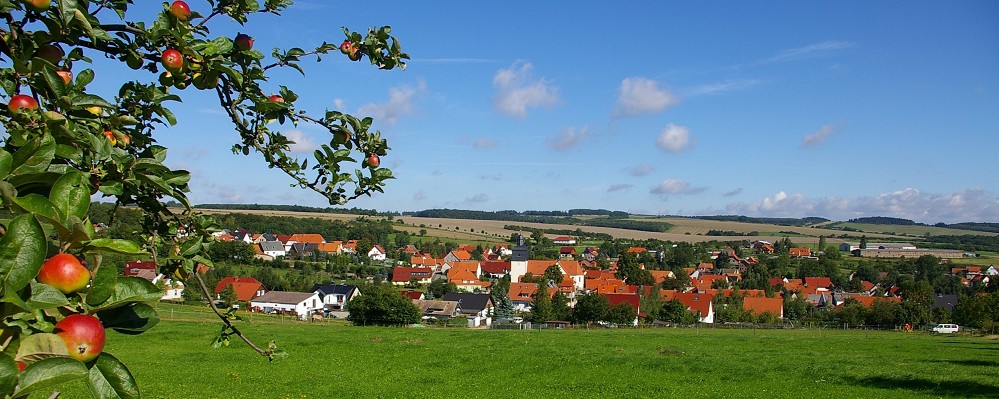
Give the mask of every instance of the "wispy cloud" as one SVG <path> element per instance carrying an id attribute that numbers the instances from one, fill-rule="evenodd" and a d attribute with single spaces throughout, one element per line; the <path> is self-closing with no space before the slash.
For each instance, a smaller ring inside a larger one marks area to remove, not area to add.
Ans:
<path id="1" fill-rule="evenodd" d="M 480 180 L 495 181 L 502 181 L 504 177 L 505 176 L 501 173 L 498 173 L 494 174 L 483 174 L 478 176 Z"/>
<path id="2" fill-rule="evenodd" d="M 318 144 L 309 136 L 299 130 L 291 130 L 281 133 L 294 143 L 289 145 L 290 151 L 297 154 L 307 154 L 311 153 L 318 148 Z"/>
<path id="3" fill-rule="evenodd" d="M 632 184 L 612 184 L 607 190 L 607 192 L 613 192 L 627 190 L 635 186 Z"/>
<path id="4" fill-rule="evenodd" d="M 691 195 L 701 193 L 707 189 L 703 187 L 694 187 L 684 180 L 676 179 L 668 179 L 661 182 L 658 186 L 654 187 L 650 190 L 650 193 L 664 196 L 673 195 Z"/>
<path id="5" fill-rule="evenodd" d="M 926 193 L 914 188 L 907 188 L 874 195 L 851 198 L 823 197 L 819 198 L 809 198 L 802 194 L 789 194 L 781 190 L 773 195 L 746 203 L 735 203 L 727 205 L 727 212 L 751 216 L 786 217 L 822 216 L 837 220 L 846 220 L 859 217 L 874 216 L 885 216 L 903 218 L 925 223 L 945 222 L 950 223 L 973 221 L 992 221 L 999 220 L 999 200 L 995 195 L 980 189 L 967 189 L 947 194 Z"/>
<path id="6" fill-rule="evenodd" d="M 454 58 L 415 58 L 410 60 L 409 62 L 418 63 L 441 64 L 477 64 L 498 62 L 499 60 L 483 58 L 466 58 L 456 57 Z"/>
<path id="7" fill-rule="evenodd" d="M 661 149 L 670 152 L 677 153 L 682 151 L 690 146 L 690 136 L 689 131 L 686 127 L 680 126 L 670 123 L 662 130 L 656 141 L 657 146 Z"/>
<path id="8" fill-rule="evenodd" d="M 854 47 L 855 43 L 844 41 L 825 41 L 801 47 L 784 50 L 773 56 L 758 62 L 760 64 L 776 63 L 796 60 L 818 56 L 838 50 Z"/>
<path id="9" fill-rule="evenodd" d="M 370 103 L 360 107 L 357 111 L 359 115 L 366 115 L 371 116 L 377 120 L 382 121 L 388 124 L 394 124 L 399 117 L 412 113 L 414 101 L 418 94 L 426 90 L 425 83 L 420 82 L 417 87 L 411 87 L 406 85 L 389 89 L 389 99 L 383 103 Z"/>
<path id="10" fill-rule="evenodd" d="M 588 136 L 588 127 L 583 127 L 578 129 L 571 127 L 562 130 L 558 135 L 549 137 L 545 141 L 547 146 L 551 149 L 558 151 L 567 151 L 581 144 Z"/>
<path id="11" fill-rule="evenodd" d="M 427 199 L 427 197 L 426 193 L 422 190 L 417 190 L 413 195 L 413 200 L 418 202 L 423 201 Z"/>
<path id="12" fill-rule="evenodd" d="M 826 124 L 821 127 L 819 131 L 809 134 L 807 134 L 803 137 L 802 144 L 803 147 L 812 147 L 818 145 L 822 143 L 835 133 L 837 130 L 835 126 L 831 124 Z"/>
<path id="13" fill-rule="evenodd" d="M 752 87 L 758 85 L 761 81 L 753 79 L 754 80 L 731 80 L 717 83 L 702 85 L 689 89 L 684 92 L 687 96 L 708 95 L 721 94 L 721 93 L 740 90 Z"/>
<path id="14" fill-rule="evenodd" d="M 729 191 L 722 194 L 725 197 L 730 197 L 735 196 L 739 194 L 743 191 L 743 188 L 739 187 Z"/>
<path id="15" fill-rule="evenodd" d="M 619 95 L 613 115 L 614 118 L 629 117 L 662 112 L 668 107 L 679 102 L 679 98 L 674 95 L 664 88 L 659 88 L 659 83 L 653 80 L 641 77 L 630 77 L 623 80 L 619 88 Z"/>
<path id="16" fill-rule="evenodd" d="M 501 69 L 494 75 L 493 84 L 496 91 L 492 101 L 495 108 L 501 113 L 518 118 L 526 118 L 528 108 L 551 107 L 560 102 L 559 89 L 543 78 L 534 78 L 531 73 L 534 65 L 524 62 L 517 62 L 507 69 Z"/>
<path id="17" fill-rule="evenodd" d="M 646 163 L 642 163 L 626 170 L 628 174 L 637 177 L 645 176 L 650 174 L 654 172 L 655 168 L 652 164 Z"/>
<path id="18" fill-rule="evenodd" d="M 470 197 L 466 197 L 464 201 L 466 203 L 481 203 L 488 202 L 489 200 L 488 194 L 484 193 L 479 193 Z"/>
<path id="19" fill-rule="evenodd" d="M 472 143 L 472 147 L 477 149 L 481 149 L 494 148 L 498 145 L 498 140 L 492 140 L 483 138 L 479 138 Z"/>

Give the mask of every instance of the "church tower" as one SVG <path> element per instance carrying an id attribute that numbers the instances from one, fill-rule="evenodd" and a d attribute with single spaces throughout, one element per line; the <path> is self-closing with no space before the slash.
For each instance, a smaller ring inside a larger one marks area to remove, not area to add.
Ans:
<path id="1" fill-rule="evenodd" d="M 513 248 L 512 253 L 510 274 L 511 276 L 511 282 L 519 282 L 519 280 L 527 271 L 529 255 L 529 249 L 525 244 L 523 236 L 520 234 L 517 246 Z"/>

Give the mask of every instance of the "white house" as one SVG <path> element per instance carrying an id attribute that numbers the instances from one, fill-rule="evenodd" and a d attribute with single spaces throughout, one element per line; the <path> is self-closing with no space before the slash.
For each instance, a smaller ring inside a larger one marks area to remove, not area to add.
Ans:
<path id="1" fill-rule="evenodd" d="M 361 295 L 358 287 L 354 285 L 336 284 L 317 284 L 312 289 L 320 298 L 325 309 L 329 311 L 337 311 L 344 310 L 349 301 L 356 297 Z"/>
<path id="2" fill-rule="evenodd" d="M 387 256 L 387 252 L 379 245 L 374 245 L 369 251 L 367 255 L 370 259 L 377 261 L 382 261 L 386 260 Z"/>
<path id="3" fill-rule="evenodd" d="M 468 327 L 486 327 L 491 326 L 492 319 L 491 318 L 492 310 L 494 306 L 490 294 L 461 293 L 453 292 L 445 293 L 443 300 L 457 302 L 461 312 L 466 318 L 468 322 Z"/>
<path id="4" fill-rule="evenodd" d="M 265 312 L 288 312 L 296 314 L 300 319 L 304 319 L 311 313 L 322 310 L 323 304 L 317 293 L 313 292 L 306 293 L 302 292 L 270 291 L 251 300 L 250 304 L 251 308 L 258 308 Z"/>
<path id="5" fill-rule="evenodd" d="M 259 244 L 262 251 L 264 255 L 270 256 L 274 258 L 281 256 L 286 256 L 285 246 L 279 241 L 264 241 Z"/>

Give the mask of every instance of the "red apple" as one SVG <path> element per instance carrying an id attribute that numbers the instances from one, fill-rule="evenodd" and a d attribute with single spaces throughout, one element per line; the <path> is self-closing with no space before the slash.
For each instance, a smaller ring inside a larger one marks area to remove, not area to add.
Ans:
<path id="1" fill-rule="evenodd" d="M 248 35 L 240 33 L 235 37 L 234 42 L 235 46 L 241 51 L 251 50 L 254 42 L 254 39 Z"/>
<path id="2" fill-rule="evenodd" d="M 184 59 L 181 53 L 174 49 L 166 49 L 161 55 L 161 61 L 164 67 L 169 71 L 179 71 L 183 68 L 184 64 Z"/>
<path id="3" fill-rule="evenodd" d="M 55 332 L 65 343 L 70 357 L 83 362 L 91 361 L 102 353 L 106 337 L 104 327 L 98 318 L 90 315 L 82 314 L 72 314 L 55 324 Z"/>
<path id="4" fill-rule="evenodd" d="M 38 102 L 33 98 L 27 95 L 19 94 L 13 96 L 9 102 L 8 107 L 11 113 L 14 113 L 22 109 L 33 110 L 38 108 Z"/>
<path id="5" fill-rule="evenodd" d="M 64 83 L 68 85 L 72 81 L 73 75 L 72 71 L 66 70 L 58 70 L 60 71 L 56 71 L 56 73 L 64 82 Z"/>
<path id="6" fill-rule="evenodd" d="M 44 59 L 54 64 L 58 64 L 62 60 L 65 55 L 64 51 L 58 46 L 53 44 L 44 44 L 38 48 L 35 54 L 36 57 Z"/>
<path id="7" fill-rule="evenodd" d="M 119 144 L 120 143 L 122 147 L 126 147 L 130 145 L 130 136 L 126 134 L 122 136 L 121 140 L 119 140 Z"/>
<path id="8" fill-rule="evenodd" d="M 284 101 L 283 97 L 280 96 L 275 94 L 268 97 L 268 101 L 271 102 L 279 103 L 283 103 Z"/>
<path id="9" fill-rule="evenodd" d="M 380 159 L 378 155 L 376 154 L 369 154 L 366 160 L 368 165 L 373 168 L 377 168 L 380 164 Z"/>
<path id="10" fill-rule="evenodd" d="M 353 44 L 348 40 L 344 40 L 340 46 L 340 51 L 344 54 L 349 54 L 351 53 L 353 49 Z"/>
<path id="11" fill-rule="evenodd" d="M 117 141 L 114 134 L 110 131 L 104 131 L 104 135 L 111 144 L 113 146 L 117 144 Z"/>
<path id="12" fill-rule="evenodd" d="M 177 0 L 172 3 L 170 7 L 170 13 L 179 20 L 184 21 L 188 20 L 191 13 L 190 8 L 185 1 Z"/>
<path id="13" fill-rule="evenodd" d="M 90 278 L 90 273 L 88 269 L 82 265 L 76 257 L 70 254 L 62 253 L 49 258 L 42 266 L 38 273 L 37 280 L 42 283 L 55 287 L 65 294 L 68 294 L 79 291 L 85 288 L 89 282 Z"/>
<path id="14" fill-rule="evenodd" d="M 51 0 L 22 0 L 22 4 L 23 3 L 30 8 L 36 11 L 43 11 L 49 8 L 51 4 Z"/>
<path id="15" fill-rule="evenodd" d="M 21 372 L 25 370 L 27 366 L 26 363 L 25 363 L 21 361 L 17 361 L 16 363 L 18 367 L 19 372 Z"/>

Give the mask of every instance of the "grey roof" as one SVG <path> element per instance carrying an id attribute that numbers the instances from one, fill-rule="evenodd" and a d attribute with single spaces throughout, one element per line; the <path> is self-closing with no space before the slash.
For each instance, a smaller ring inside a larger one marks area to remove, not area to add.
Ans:
<path id="1" fill-rule="evenodd" d="M 327 295 L 338 294 L 348 295 L 352 294 L 357 287 L 355 285 L 335 284 L 317 284 L 312 287 L 311 291 L 316 292 L 321 298 Z"/>
<path id="2" fill-rule="evenodd" d="M 260 243 L 261 250 L 266 252 L 271 251 L 277 251 L 284 252 L 284 247 L 282 243 L 278 241 L 265 241 Z"/>
<path id="3" fill-rule="evenodd" d="M 490 294 L 474 293 L 467 293 L 449 292 L 444 295 L 443 300 L 448 301 L 454 301 L 459 303 L 461 310 L 465 313 L 478 313 L 492 305 L 492 300 Z"/>
<path id="4" fill-rule="evenodd" d="M 460 313 L 459 303 L 455 301 L 435 300 L 413 300 L 414 304 L 420 309 L 421 314 L 428 316 L 446 316 L 451 317 Z"/>
<path id="5" fill-rule="evenodd" d="M 310 292 L 306 293 L 302 292 L 274 291 L 270 291 L 260 296 L 253 299 L 252 302 L 264 302 L 284 304 L 298 304 L 312 297 L 316 293 Z"/>
<path id="6" fill-rule="evenodd" d="M 939 294 L 934 297 L 934 303 L 933 308 L 944 308 L 950 310 L 954 309 L 958 302 L 958 296 L 953 294 Z"/>
<path id="7" fill-rule="evenodd" d="M 294 243 L 291 247 L 290 252 L 295 252 L 304 254 L 313 252 L 318 249 L 318 245 L 310 243 Z"/>

